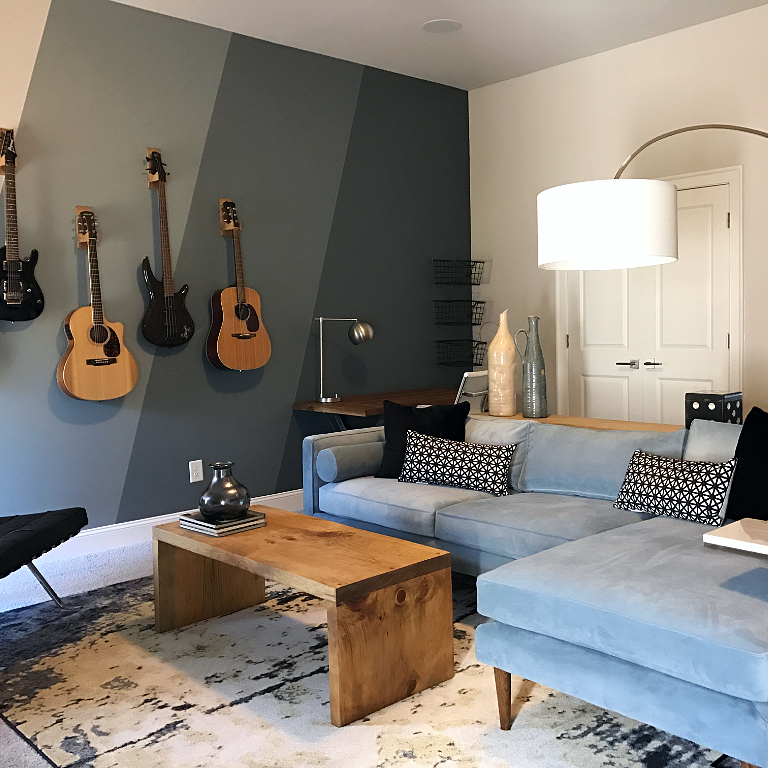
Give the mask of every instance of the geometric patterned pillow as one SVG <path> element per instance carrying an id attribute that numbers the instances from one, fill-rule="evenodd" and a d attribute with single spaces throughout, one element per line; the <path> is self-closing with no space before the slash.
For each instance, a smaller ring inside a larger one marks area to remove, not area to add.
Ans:
<path id="1" fill-rule="evenodd" d="M 703 461 L 689 461 L 654 455 L 636 449 L 630 462 L 617 499 L 613 506 L 620 509 L 674 517 L 717 526 L 722 522 L 721 516 L 735 466 L 736 458 L 722 464 Z"/>
<path id="2" fill-rule="evenodd" d="M 420 483 L 456 487 L 487 492 L 497 496 L 509 495 L 509 476 L 515 445 L 492 445 L 462 442 L 423 435 L 408 429 L 406 440 L 406 451 L 402 470 L 399 478 L 399 482 Z"/>

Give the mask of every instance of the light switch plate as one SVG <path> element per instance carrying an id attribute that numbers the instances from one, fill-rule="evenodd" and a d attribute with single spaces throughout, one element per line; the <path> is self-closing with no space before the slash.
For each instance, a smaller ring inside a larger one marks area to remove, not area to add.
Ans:
<path id="1" fill-rule="evenodd" d="M 190 483 L 199 482 L 204 480 L 203 469 L 203 464 L 202 460 L 194 460 L 189 462 L 189 471 Z"/>

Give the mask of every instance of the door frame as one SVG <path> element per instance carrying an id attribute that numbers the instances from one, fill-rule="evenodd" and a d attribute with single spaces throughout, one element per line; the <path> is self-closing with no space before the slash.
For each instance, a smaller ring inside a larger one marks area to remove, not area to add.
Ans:
<path id="1" fill-rule="evenodd" d="M 741 391 L 743 376 L 743 261 L 742 244 L 743 240 L 742 225 L 742 165 L 665 177 L 661 180 L 674 182 L 682 190 L 727 184 L 729 189 L 730 226 L 729 231 L 730 284 L 729 311 L 730 354 L 729 361 L 729 391 Z M 569 361 L 568 342 L 569 325 L 567 291 L 567 271 L 557 271 L 556 275 L 555 290 L 556 375 L 557 395 L 557 414 L 570 416 L 568 374 Z"/>

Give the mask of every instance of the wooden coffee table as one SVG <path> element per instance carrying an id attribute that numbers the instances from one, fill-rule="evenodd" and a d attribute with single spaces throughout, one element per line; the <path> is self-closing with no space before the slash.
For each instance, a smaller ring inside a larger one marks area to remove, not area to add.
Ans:
<path id="1" fill-rule="evenodd" d="M 341 727 L 406 697 L 451 678 L 454 674 L 450 554 L 441 550 L 345 526 L 322 519 L 255 504 L 251 508 L 266 513 L 267 527 L 219 538 L 187 531 L 174 522 L 153 529 L 154 547 L 155 630 L 163 632 L 259 604 L 265 600 L 265 577 L 327 601 L 331 723 Z"/>

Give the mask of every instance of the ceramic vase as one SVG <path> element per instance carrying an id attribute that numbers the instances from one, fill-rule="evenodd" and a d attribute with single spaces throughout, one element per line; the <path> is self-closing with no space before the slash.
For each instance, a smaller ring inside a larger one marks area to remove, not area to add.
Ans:
<path id="1" fill-rule="evenodd" d="M 234 478 L 231 471 L 234 462 L 218 462 L 210 465 L 214 472 L 214 476 L 209 486 L 200 498 L 199 509 L 204 519 L 210 522 L 239 519 L 246 515 L 251 499 L 248 489 Z"/>
<path id="2" fill-rule="evenodd" d="M 548 413 L 544 359 L 539 337 L 538 323 L 540 318 L 536 316 L 528 316 L 529 330 L 521 329 L 515 333 L 514 342 L 522 361 L 523 379 L 523 395 L 522 414 L 524 418 L 546 418 Z M 525 333 L 526 339 L 525 351 L 521 353 L 517 344 L 517 338 L 520 333 Z"/>
<path id="3" fill-rule="evenodd" d="M 508 309 L 500 314 L 498 331 L 489 345 L 487 353 L 488 381 L 488 400 L 489 414 L 493 416 L 513 416 L 516 412 L 516 399 L 515 386 L 517 365 L 514 340 L 508 329 L 507 317 Z"/>

